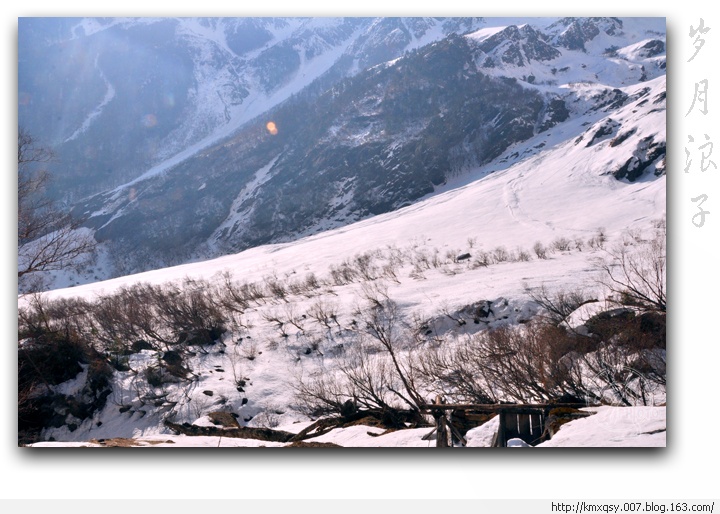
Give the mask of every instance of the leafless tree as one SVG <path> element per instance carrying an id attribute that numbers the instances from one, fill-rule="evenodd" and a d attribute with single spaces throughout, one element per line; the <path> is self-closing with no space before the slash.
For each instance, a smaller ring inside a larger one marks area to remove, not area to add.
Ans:
<path id="1" fill-rule="evenodd" d="M 80 221 L 58 208 L 45 192 L 50 176 L 43 166 L 52 160 L 53 154 L 49 149 L 39 144 L 35 138 L 20 127 L 18 131 L 18 279 L 37 272 L 59 270 L 70 266 L 80 257 L 92 251 L 96 243 L 93 237 L 80 231 Z"/>

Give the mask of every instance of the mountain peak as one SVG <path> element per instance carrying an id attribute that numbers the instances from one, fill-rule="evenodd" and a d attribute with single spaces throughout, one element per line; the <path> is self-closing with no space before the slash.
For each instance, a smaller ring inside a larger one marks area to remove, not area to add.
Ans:
<path id="1" fill-rule="evenodd" d="M 547 36 L 532 28 L 528 23 L 521 26 L 511 25 L 491 36 L 479 43 L 478 48 L 487 55 L 483 67 L 495 67 L 507 64 L 521 67 L 527 65 L 531 60 L 540 61 L 547 61 L 559 57 L 560 52 L 547 43 Z"/>

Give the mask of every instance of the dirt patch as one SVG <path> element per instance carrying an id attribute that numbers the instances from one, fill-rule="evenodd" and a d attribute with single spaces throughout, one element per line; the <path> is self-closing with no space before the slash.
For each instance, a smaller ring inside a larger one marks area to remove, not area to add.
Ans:
<path id="1" fill-rule="evenodd" d="M 574 420 L 590 416 L 594 413 L 568 407 L 559 407 L 550 410 L 545 425 L 545 432 L 550 438 L 556 434 L 562 425 Z"/>

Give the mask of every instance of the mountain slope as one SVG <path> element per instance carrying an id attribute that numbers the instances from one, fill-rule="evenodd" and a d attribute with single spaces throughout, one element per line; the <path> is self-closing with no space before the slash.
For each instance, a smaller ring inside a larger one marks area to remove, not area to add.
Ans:
<path id="1" fill-rule="evenodd" d="M 314 87 L 323 89 L 344 76 L 400 55 L 405 51 L 456 31 L 467 31 L 482 24 L 481 19 L 265 18 L 114 18 L 110 19 L 22 18 L 19 25 L 19 119 L 26 129 L 54 148 L 58 155 L 56 193 L 59 197 L 74 199 L 165 170 L 238 129 L 241 125 L 316 82 Z"/>
<path id="2" fill-rule="evenodd" d="M 266 295 L 248 303 L 215 342 L 187 343 L 188 334 L 163 346 L 135 341 L 128 354 L 107 350 L 125 364 L 112 371 L 106 404 L 83 420 L 57 405 L 58 426 L 42 433 L 63 442 L 118 437 L 154 438 L 171 432 L 164 421 L 214 426 L 208 415 L 218 411 L 236 414 L 239 425 L 255 427 L 310 423 L 309 414 L 300 407 L 296 389 L 300 379 L 335 376 L 366 343 L 358 335 L 366 302 L 386 296 L 397 305 L 398 315 L 413 336 L 402 348 L 403 354 L 456 344 L 489 328 L 522 326 L 540 312 L 527 291 L 584 289 L 601 307 L 610 294 L 598 281 L 597 259 L 608 259 L 608 250 L 618 243 L 631 250 L 661 227 L 665 212 L 666 179 L 658 156 L 637 180 L 618 179 L 615 173 L 633 158 L 646 163 L 648 147 L 665 140 L 665 77 L 623 88 L 607 97 L 607 89 L 584 84 L 577 91 L 584 114 L 512 146 L 497 159 L 445 184 L 446 189 L 410 206 L 292 242 L 257 247 L 224 257 L 44 294 L 49 299 L 79 297 L 89 302 L 106 300 L 113 313 L 112 295 L 146 284 L 177 283 L 215 299 L 228 282 L 256 286 Z M 179 355 L 190 376 L 157 382 L 158 363 L 169 363 Z M 57 386 L 59 393 L 81 396 L 88 376 L 84 370 L 77 378 Z M 403 434 L 397 444 L 418 444 L 419 432 Z M 352 430 L 322 439 L 351 442 Z M 549 251 L 544 259 L 532 249 L 537 241 Z M 255 176 L 255 184 L 262 184 L 271 165 Z M 655 391 L 654 401 L 664 402 L 664 391 Z M 21 298 L 21 307 L 33 299 Z M 664 444 L 657 435 L 652 444 Z"/>
<path id="3" fill-rule="evenodd" d="M 400 208 L 474 177 L 498 170 L 558 142 L 560 136 L 577 139 L 590 124 L 640 99 L 641 91 L 631 87 L 665 75 L 664 20 L 624 18 L 382 18 L 296 18 L 228 19 L 67 19 L 57 25 L 44 20 L 24 20 L 21 25 L 19 74 L 20 120 L 57 145 L 56 190 L 95 233 L 101 244 L 98 262 L 78 274 L 50 277 L 53 287 L 217 256 L 262 244 L 285 242 Z M 612 170 L 617 178 L 633 181 L 663 171 L 664 139 L 621 142 L 625 134 L 614 117 L 595 130 L 597 142 L 612 134 L 626 159 Z M 46 69 L 51 66 L 65 78 L 50 84 Z M 47 124 L 47 111 L 59 121 Z"/>

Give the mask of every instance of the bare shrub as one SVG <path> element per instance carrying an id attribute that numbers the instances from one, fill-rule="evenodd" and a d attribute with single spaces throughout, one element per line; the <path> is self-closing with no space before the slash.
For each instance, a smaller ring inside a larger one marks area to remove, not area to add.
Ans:
<path id="1" fill-rule="evenodd" d="M 305 277 L 304 285 L 307 292 L 312 292 L 317 290 L 321 288 L 321 284 L 320 281 L 314 273 L 310 272 Z"/>
<path id="2" fill-rule="evenodd" d="M 356 404 L 360 407 L 368 409 L 389 410 L 398 408 L 394 402 L 395 396 L 394 391 L 400 388 L 388 359 L 383 355 L 368 351 L 363 344 L 359 344 L 346 354 L 344 361 L 339 365 L 347 389 Z"/>
<path id="3" fill-rule="evenodd" d="M 441 346 L 436 348 L 427 349 L 418 355 L 414 361 L 414 365 L 417 373 L 421 378 L 424 389 L 433 395 L 441 395 L 454 402 L 463 403 L 496 403 L 498 399 L 487 386 L 475 364 L 472 360 L 468 360 L 467 348 L 462 346 L 458 349 Z"/>
<path id="4" fill-rule="evenodd" d="M 358 273 L 347 260 L 337 266 L 331 265 L 330 272 L 331 277 L 335 285 L 340 286 L 349 284 L 353 282 L 357 279 Z"/>
<path id="5" fill-rule="evenodd" d="M 366 252 L 355 256 L 353 260 L 354 267 L 361 278 L 367 281 L 372 281 L 378 278 L 379 272 L 374 262 L 374 257 L 372 253 Z"/>
<path id="6" fill-rule="evenodd" d="M 544 310 L 544 319 L 555 326 L 565 322 L 568 316 L 584 304 L 597 300 L 590 297 L 588 293 L 581 288 L 577 288 L 569 290 L 561 289 L 551 292 L 543 285 L 538 288 L 532 289 L 526 287 L 524 292 L 537 304 Z"/>
<path id="7" fill-rule="evenodd" d="M 592 249 L 596 250 L 600 249 L 604 249 L 607 238 L 606 231 L 604 227 L 599 227 L 597 230 L 595 235 L 588 240 L 588 244 Z"/>
<path id="8" fill-rule="evenodd" d="M 225 310 L 242 314 L 254 304 L 258 306 L 264 304 L 266 295 L 262 288 L 258 284 L 252 283 L 241 283 L 235 280 L 230 271 L 224 271 L 219 278 L 219 284 L 217 293 L 219 301 Z"/>
<path id="9" fill-rule="evenodd" d="M 274 325 L 277 330 L 282 338 L 288 338 L 289 336 L 286 329 L 286 319 L 279 314 L 274 310 L 268 309 L 263 312 L 262 316 L 265 321 Z"/>
<path id="10" fill-rule="evenodd" d="M 622 235 L 622 241 L 625 246 L 631 246 L 643 242 L 642 231 L 636 228 L 626 228 Z"/>
<path id="11" fill-rule="evenodd" d="M 474 269 L 481 267 L 487 267 L 493 263 L 493 259 L 492 255 L 487 252 L 483 251 L 477 251 L 471 266 Z"/>
<path id="12" fill-rule="evenodd" d="M 659 357 L 661 364 L 655 364 L 652 371 L 655 375 L 646 374 L 638 365 L 643 356 L 650 353 L 644 352 L 639 356 L 626 348 L 613 344 L 606 344 L 601 346 L 594 352 L 583 355 L 582 364 L 587 368 L 585 372 L 585 389 L 588 396 L 599 402 L 625 406 L 644 405 L 652 405 L 655 392 L 664 394 L 665 376 L 665 368 L 664 353 Z"/>
<path id="13" fill-rule="evenodd" d="M 425 403 L 417 388 L 415 370 L 403 349 L 407 350 L 412 340 L 407 327 L 396 304 L 383 293 L 365 283 L 366 289 L 362 292 L 368 302 L 366 307 L 357 309 L 354 314 L 359 320 L 354 326 L 356 340 L 349 351 L 345 353 L 338 367 L 338 374 L 334 376 L 328 373 L 299 379 L 295 387 L 299 400 L 309 409 L 339 413 L 343 411 L 343 406 L 349 401 L 358 407 L 379 411 L 396 421 L 400 419 L 400 410 L 404 407 L 419 416 L 419 407 Z"/>
<path id="14" fill-rule="evenodd" d="M 293 326 L 297 329 L 302 333 L 305 333 L 304 322 L 307 316 L 304 314 L 297 313 L 296 309 L 295 304 L 289 303 L 283 307 L 284 317 L 287 321 L 287 323 Z"/>
<path id="15" fill-rule="evenodd" d="M 425 270 L 430 270 L 432 267 L 432 257 L 424 250 L 415 248 L 412 252 L 412 255 L 410 256 L 411 262 L 416 270 L 421 273 Z"/>
<path id="16" fill-rule="evenodd" d="M 492 252 L 492 258 L 495 263 L 500 263 L 505 262 L 509 260 L 511 256 L 507 249 L 503 246 L 497 246 Z"/>
<path id="17" fill-rule="evenodd" d="M 59 335 L 68 339 L 81 337 L 92 346 L 92 339 L 88 337 L 92 329 L 91 320 L 88 315 L 90 308 L 90 303 L 82 299 L 74 298 L 51 300 L 46 299 L 41 293 L 26 295 L 26 305 L 18 309 L 18 333 L 19 339 L 28 338 L 36 338 L 51 334 Z"/>
<path id="18" fill-rule="evenodd" d="M 246 382 L 245 371 L 242 362 L 242 358 L 244 358 L 239 351 L 240 344 L 234 344 L 231 350 L 225 354 L 230 364 L 230 368 L 233 376 L 233 381 L 239 391 L 241 391 Z"/>
<path id="19" fill-rule="evenodd" d="M 611 401 L 625 405 L 646 405 L 652 402 L 650 396 L 657 392 L 664 392 L 666 381 L 666 316 L 664 312 L 654 311 L 638 313 L 633 309 L 616 309 L 593 316 L 586 324 L 593 339 L 597 341 L 595 345 L 596 351 L 584 355 L 583 365 L 588 369 L 587 374 L 592 380 L 595 394 L 599 390 L 603 393 L 597 395 L 598 400 Z"/>
<path id="20" fill-rule="evenodd" d="M 376 282 L 374 283 L 365 283 L 361 284 L 360 297 L 364 299 L 371 307 L 381 309 L 386 302 L 390 301 L 387 284 L 383 282 Z M 356 314 L 362 314 L 362 309 L 358 307 Z"/>
<path id="21" fill-rule="evenodd" d="M 392 363 L 394 373 L 402 385 L 402 389 L 393 389 L 392 392 L 404 401 L 412 409 L 417 410 L 424 402 L 418 391 L 412 367 L 400 357 L 400 349 L 406 346 L 410 341 L 407 332 L 407 325 L 402 318 L 397 304 L 392 300 L 388 298 L 381 300 L 378 305 L 377 297 L 368 308 L 360 313 L 362 331 L 382 348 L 389 357 Z"/>
<path id="22" fill-rule="evenodd" d="M 106 355 L 97 350 L 87 312 L 88 303 L 79 299 L 66 299 L 50 301 L 38 294 L 26 298 L 27 304 L 19 308 L 17 357 L 18 363 L 17 387 L 18 399 L 18 441 L 34 440 L 41 429 L 47 427 L 49 421 L 59 415 L 67 420 L 69 416 L 79 419 L 85 419 L 104 406 L 111 389 L 110 381 L 113 371 L 108 364 Z M 78 377 L 83 370 L 87 371 L 84 382 L 79 383 L 80 391 L 76 393 L 55 392 L 54 386 Z"/>
<path id="23" fill-rule="evenodd" d="M 381 272 L 381 276 L 399 285 L 401 283 L 398 277 L 397 270 L 398 272 L 398 264 L 392 261 L 391 261 L 383 265 Z"/>
<path id="24" fill-rule="evenodd" d="M 551 246 L 554 251 L 570 251 L 572 243 L 569 238 L 562 237 L 558 237 L 552 241 Z"/>
<path id="25" fill-rule="evenodd" d="M 507 327 L 488 332 L 482 332 L 466 340 L 465 344 L 460 345 L 455 354 L 436 359 L 436 363 L 442 368 L 453 370 L 446 379 L 451 381 L 460 397 L 499 400 L 510 400 L 519 402 L 548 401 L 570 394 L 578 394 L 580 389 L 570 372 L 571 366 L 561 358 L 572 349 L 572 342 L 563 329 L 540 324 L 529 324 L 521 327 Z"/>
<path id="26" fill-rule="evenodd" d="M 531 260 L 531 256 L 529 252 L 522 248 L 518 247 L 515 253 L 515 255 L 516 261 L 521 262 L 526 262 Z"/>
<path id="27" fill-rule="evenodd" d="M 653 239 L 641 242 L 631 247 L 623 245 L 617 245 L 611 250 L 607 250 L 606 258 L 597 260 L 594 267 L 602 273 L 598 281 L 614 295 L 614 301 L 619 304 L 637 307 L 645 311 L 666 312 L 666 249 L 665 238 L 663 234 L 657 234 Z"/>
<path id="28" fill-rule="evenodd" d="M 119 341 L 131 342 L 138 340 L 144 340 L 164 345 L 166 348 L 176 340 L 175 333 L 164 325 L 162 318 L 157 315 L 153 298 L 151 285 L 143 284 L 137 284 L 130 287 L 122 288 L 114 294 L 101 297 L 94 303 L 91 310 L 95 328 L 95 337 L 105 345 L 111 345 Z"/>
<path id="29" fill-rule="evenodd" d="M 324 327 L 328 330 L 331 330 L 333 325 L 340 327 L 337 317 L 338 317 L 338 305 L 335 303 L 326 301 L 320 298 L 312 305 L 308 311 L 308 316 Z"/>
<path id="30" fill-rule="evenodd" d="M 536 255 L 538 259 L 547 259 L 547 250 L 545 246 L 539 241 L 538 241 L 533 245 L 533 250 Z"/>
<path id="31" fill-rule="evenodd" d="M 201 344 L 211 343 L 219 339 L 225 331 L 225 323 L 226 317 L 220 305 L 214 301 L 210 294 L 211 288 L 206 281 L 187 278 L 179 285 L 175 284 L 166 284 L 162 286 L 148 286 L 147 290 L 156 314 L 164 326 L 170 328 L 178 338 L 177 342 L 190 342 L 195 340 Z"/>
<path id="32" fill-rule="evenodd" d="M 214 402 L 207 396 L 203 394 L 197 394 L 188 399 L 187 406 L 188 410 L 192 417 L 196 420 L 206 415 L 214 405 Z"/>
<path id="33" fill-rule="evenodd" d="M 306 294 L 306 290 L 305 285 L 303 280 L 287 280 L 287 289 L 291 295 L 300 296 Z"/>
<path id="34" fill-rule="evenodd" d="M 259 349 L 258 351 L 257 345 L 254 340 L 251 340 L 242 345 L 242 349 L 241 353 L 244 358 L 251 361 L 255 360 L 259 354 Z"/>
<path id="35" fill-rule="evenodd" d="M 495 403 L 500 401 L 529 402 L 557 401 L 571 399 L 610 402 L 626 405 L 651 404 L 653 393 L 664 393 L 665 367 L 663 316 L 657 314 L 654 319 L 618 318 L 603 331 L 594 325 L 591 330 L 598 333 L 591 336 L 580 335 L 551 324 L 533 322 L 519 327 L 507 327 L 477 334 L 449 344 L 426 350 L 413 359 L 414 373 L 424 390 L 442 394 L 452 402 Z"/>
<path id="36" fill-rule="evenodd" d="M 285 411 L 273 403 L 265 403 L 262 408 L 263 408 L 262 412 L 253 418 L 253 423 L 259 427 L 273 429 L 280 425 L 280 417 Z"/>
<path id="37" fill-rule="evenodd" d="M 283 302 L 287 302 L 288 290 L 284 283 L 275 275 L 265 276 L 263 280 L 266 286 L 269 296 L 279 301 Z"/>
<path id="38" fill-rule="evenodd" d="M 352 399 L 354 391 L 336 375 L 329 371 L 325 370 L 308 376 L 297 375 L 292 384 L 300 409 L 309 415 L 316 416 L 340 412 L 344 403 Z"/>

